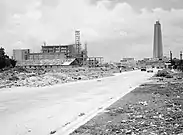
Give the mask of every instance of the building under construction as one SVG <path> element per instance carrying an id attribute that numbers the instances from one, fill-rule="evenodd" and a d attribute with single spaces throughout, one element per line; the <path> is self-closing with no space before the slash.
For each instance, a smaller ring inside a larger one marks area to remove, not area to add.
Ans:
<path id="1" fill-rule="evenodd" d="M 32 53 L 31 54 L 30 49 L 19 49 L 13 50 L 13 57 L 17 62 L 17 66 L 21 66 L 29 68 L 46 67 L 44 68 L 51 67 L 49 68 L 64 66 L 78 66 L 87 65 L 91 67 L 94 67 L 100 64 L 102 58 L 94 57 L 88 57 L 87 52 L 87 45 L 86 43 L 84 49 L 82 49 L 80 41 L 80 31 L 75 31 L 75 44 L 61 45 L 47 45 L 45 42 L 41 47 L 41 52 L 39 53 Z"/>

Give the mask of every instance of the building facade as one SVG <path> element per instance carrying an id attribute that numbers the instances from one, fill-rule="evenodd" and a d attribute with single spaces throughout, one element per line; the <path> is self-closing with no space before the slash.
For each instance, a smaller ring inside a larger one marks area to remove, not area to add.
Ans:
<path id="1" fill-rule="evenodd" d="M 60 45 L 46 46 L 42 46 L 42 53 L 45 54 L 56 54 L 61 53 L 66 55 L 66 57 L 74 57 L 72 56 L 76 55 L 77 51 L 76 50 L 76 45 L 75 44 L 71 44 L 69 45 Z"/>
<path id="2" fill-rule="evenodd" d="M 30 53 L 30 50 L 28 49 L 24 50 L 26 49 L 13 50 L 13 56 L 16 61 L 17 59 L 17 66 L 26 66 L 30 67 L 35 66 L 48 66 L 46 65 L 53 66 L 60 66 L 69 61 L 73 60 L 77 54 L 75 44 L 70 44 L 72 45 L 60 45 L 46 46 L 42 46 L 42 52 L 38 53 Z"/>
<path id="3" fill-rule="evenodd" d="M 30 51 L 30 49 L 14 49 L 13 52 L 13 59 L 14 59 L 18 62 L 19 62 L 23 61 L 28 60 L 29 55 Z"/>
<path id="4" fill-rule="evenodd" d="M 156 59 L 162 59 L 163 57 L 163 51 L 162 38 L 161 25 L 158 20 L 157 22 L 156 20 L 156 24 L 154 24 L 154 36 L 153 51 L 153 58 Z"/>
<path id="5" fill-rule="evenodd" d="M 134 58 L 124 58 L 120 60 L 120 65 L 123 67 L 136 67 L 136 62 Z"/>
<path id="6" fill-rule="evenodd" d="M 30 53 L 28 56 L 28 60 L 42 60 L 46 59 L 50 60 L 55 59 L 64 59 L 62 60 L 66 59 L 66 55 L 63 53 Z"/>
<path id="7" fill-rule="evenodd" d="M 76 54 L 75 44 L 70 44 L 72 45 L 64 45 L 42 46 L 41 50 L 43 51 L 39 53 L 30 53 L 30 51 L 20 50 L 14 50 L 13 52 L 15 60 L 23 61 L 26 60 L 45 60 L 43 59 L 52 60 L 56 59 L 65 60 L 67 58 L 71 58 L 75 56 Z"/>

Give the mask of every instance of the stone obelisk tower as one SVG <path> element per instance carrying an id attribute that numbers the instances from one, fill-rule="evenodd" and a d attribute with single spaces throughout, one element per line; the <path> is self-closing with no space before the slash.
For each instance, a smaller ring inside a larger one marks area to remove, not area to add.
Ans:
<path id="1" fill-rule="evenodd" d="M 158 20 L 157 22 L 156 20 L 156 24 L 154 24 L 154 37 L 153 52 L 153 58 L 162 59 L 163 57 L 163 51 L 162 40 L 161 25 Z"/>

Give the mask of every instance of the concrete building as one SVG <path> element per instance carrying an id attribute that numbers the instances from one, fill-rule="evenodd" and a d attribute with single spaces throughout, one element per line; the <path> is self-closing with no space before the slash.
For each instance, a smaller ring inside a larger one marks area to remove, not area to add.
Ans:
<path id="1" fill-rule="evenodd" d="M 42 52 L 40 53 L 29 53 L 28 60 L 39 60 L 48 59 L 52 60 L 57 59 L 64 60 L 68 58 L 73 58 L 76 54 L 76 49 L 75 44 L 72 44 L 68 45 L 52 45 L 46 46 L 48 45 L 42 46 L 42 50 L 41 48 Z"/>
<path id="2" fill-rule="evenodd" d="M 121 66 L 126 68 L 129 67 L 136 67 L 136 62 L 134 58 L 124 58 L 120 60 L 120 62 Z"/>
<path id="3" fill-rule="evenodd" d="M 25 52 L 24 50 L 14 50 L 14 55 L 16 60 L 18 60 L 17 65 L 18 66 L 28 67 L 30 68 L 35 67 L 33 68 L 40 67 L 50 67 L 57 66 L 55 67 L 65 66 L 68 64 L 74 64 L 78 63 L 75 56 L 77 55 L 77 53 L 76 49 L 75 44 L 70 44 L 72 45 L 58 45 L 42 46 L 42 52 L 38 53 L 30 53 L 30 51 Z"/>
<path id="4" fill-rule="evenodd" d="M 55 59 L 60 59 L 65 60 L 67 58 L 65 54 L 66 53 L 30 53 L 28 56 L 28 60 L 42 60 L 46 59 L 50 60 Z"/>
<path id="5" fill-rule="evenodd" d="M 104 60 L 104 58 L 102 57 L 88 57 L 87 59 L 87 63 L 89 67 L 100 67 L 102 64 Z"/>
<path id="6" fill-rule="evenodd" d="M 29 52 L 30 54 L 30 49 L 14 49 L 13 52 L 13 59 L 14 59 L 18 62 L 19 62 L 23 61 L 28 60 Z"/>
<path id="7" fill-rule="evenodd" d="M 49 46 L 45 45 L 47 46 L 42 46 L 42 53 L 45 53 L 43 54 L 48 53 L 61 53 L 66 54 L 67 57 L 71 57 L 77 53 L 76 49 L 76 45 L 74 44 L 71 44 L 67 45 L 53 45 Z"/>
<path id="8" fill-rule="evenodd" d="M 156 24 L 154 24 L 154 36 L 153 51 L 153 58 L 156 59 L 162 59 L 163 55 L 163 49 L 162 40 L 161 25 L 158 20 L 157 22 L 156 20 Z"/>

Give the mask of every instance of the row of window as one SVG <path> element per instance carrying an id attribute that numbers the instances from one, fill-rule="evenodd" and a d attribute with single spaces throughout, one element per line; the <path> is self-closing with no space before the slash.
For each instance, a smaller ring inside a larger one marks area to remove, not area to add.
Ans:
<path id="1" fill-rule="evenodd" d="M 37 59 L 57 59 L 65 57 L 62 55 L 30 55 L 29 58 L 30 60 Z"/>

